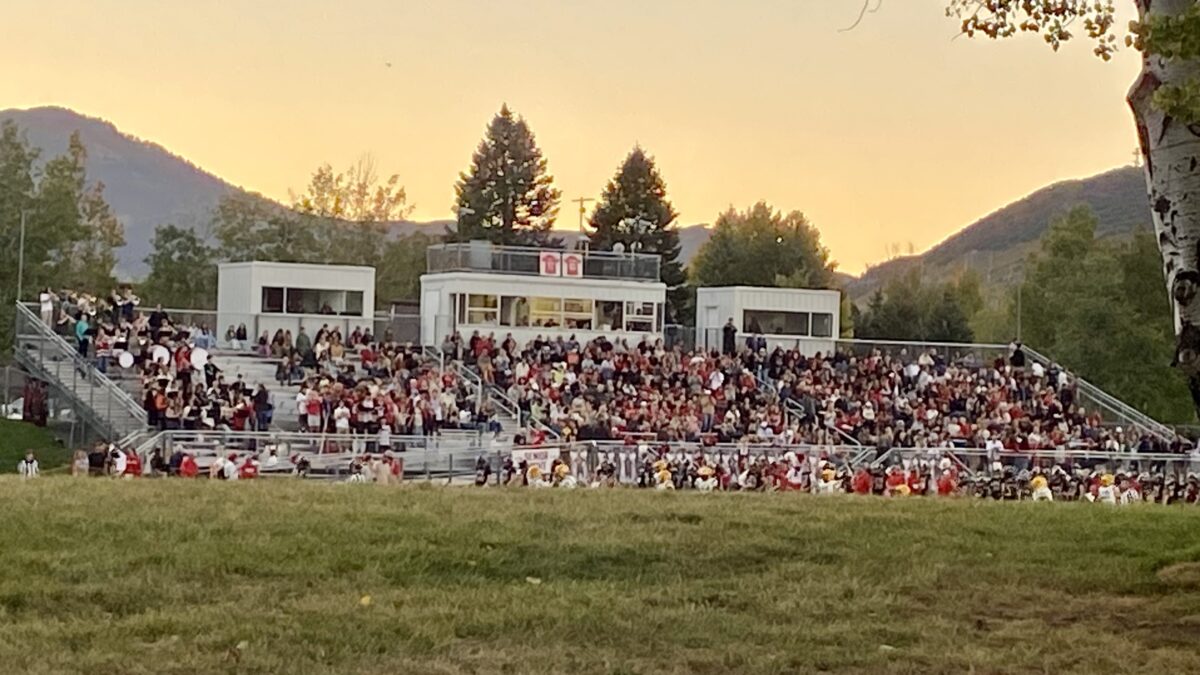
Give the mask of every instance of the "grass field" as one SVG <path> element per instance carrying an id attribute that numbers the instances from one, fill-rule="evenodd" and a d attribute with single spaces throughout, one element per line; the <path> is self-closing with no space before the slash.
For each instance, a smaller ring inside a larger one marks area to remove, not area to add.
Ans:
<path id="1" fill-rule="evenodd" d="M 0 487 L 0 671 L 16 673 L 785 673 L 799 672 L 1026 673 L 1200 673 L 1200 508 L 1150 506 L 1119 509 L 1088 505 L 727 494 L 376 487 L 273 481 L 239 483 L 55 478 L 25 483 L 6 477 Z"/>
<path id="2" fill-rule="evenodd" d="M 36 452 L 40 467 L 45 470 L 68 465 L 73 451 L 62 446 L 47 430 L 28 423 L 4 419 L 0 419 L 0 474 L 15 473 L 17 463 L 24 458 L 25 453 L 29 448 Z"/>

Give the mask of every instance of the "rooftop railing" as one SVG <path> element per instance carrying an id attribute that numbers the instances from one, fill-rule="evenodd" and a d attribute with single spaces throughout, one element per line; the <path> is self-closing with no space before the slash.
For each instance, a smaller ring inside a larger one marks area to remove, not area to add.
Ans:
<path id="1" fill-rule="evenodd" d="M 484 272 L 496 274 L 539 276 L 544 274 L 541 257 L 545 253 L 577 254 L 582 260 L 581 276 L 585 278 L 642 281 L 659 281 L 660 259 L 658 255 L 635 253 L 619 253 L 604 251 L 564 251 L 517 246 L 498 246 L 485 242 L 469 242 L 437 244 L 427 248 L 427 269 L 428 273 L 451 272 Z M 572 273 L 563 276 L 577 276 Z"/>

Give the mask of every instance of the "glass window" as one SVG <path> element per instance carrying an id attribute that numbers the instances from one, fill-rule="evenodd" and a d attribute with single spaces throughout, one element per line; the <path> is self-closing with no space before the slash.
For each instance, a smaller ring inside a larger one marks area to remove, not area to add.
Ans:
<path id="1" fill-rule="evenodd" d="M 636 332 L 652 332 L 653 328 L 653 319 L 649 317 L 640 317 L 628 316 L 625 322 L 625 330 Z"/>
<path id="2" fill-rule="evenodd" d="M 288 288 L 286 291 L 286 312 L 292 314 L 318 314 L 320 307 L 320 300 L 317 291 L 307 289 L 293 288 Z"/>
<path id="3" fill-rule="evenodd" d="M 629 315 L 649 317 L 653 317 L 654 313 L 655 303 L 649 302 L 637 302 L 627 301 L 625 304 L 625 313 Z"/>
<path id="4" fill-rule="evenodd" d="M 832 314 L 828 313 L 813 313 L 812 318 L 811 333 L 813 337 L 827 338 L 832 337 L 832 327 L 833 325 Z"/>
<path id="5" fill-rule="evenodd" d="M 527 298 L 523 297 L 501 296 L 500 315 L 500 324 L 506 326 L 511 326 L 524 327 L 529 325 L 529 302 Z"/>
<path id="6" fill-rule="evenodd" d="M 563 299 L 563 324 L 566 328 L 573 329 L 591 330 L 593 325 L 594 311 L 594 301 L 589 299 Z"/>
<path id="7" fill-rule="evenodd" d="M 655 323 L 655 303 L 649 302 L 638 302 L 626 301 L 625 306 L 625 330 L 639 332 L 653 332 Z"/>
<path id="8" fill-rule="evenodd" d="M 619 301 L 598 301 L 595 303 L 596 309 L 596 320 L 595 324 L 599 330 L 611 330 L 615 329 L 619 330 L 623 325 L 623 321 L 624 313 L 623 309 L 624 303 Z"/>
<path id="9" fill-rule="evenodd" d="M 471 294 L 469 297 L 469 305 L 471 308 L 484 309 L 495 309 L 497 306 L 497 296 L 488 294 Z"/>
<path id="10" fill-rule="evenodd" d="M 262 313 L 282 313 L 284 310 L 284 289 L 279 287 L 262 287 Z"/>
<path id="11" fill-rule="evenodd" d="M 469 294 L 467 298 L 467 323 L 477 325 L 496 325 L 499 319 L 498 312 L 498 296 L 487 294 Z"/>
<path id="12" fill-rule="evenodd" d="M 541 327 L 558 327 L 562 325 L 562 298 L 554 298 L 536 297 L 530 299 L 531 306 L 530 317 L 531 325 Z"/>
<path id="13" fill-rule="evenodd" d="M 809 336 L 809 314 L 805 312 L 794 312 L 770 310 L 744 310 L 743 317 L 743 332 L 750 334 L 805 336 Z"/>

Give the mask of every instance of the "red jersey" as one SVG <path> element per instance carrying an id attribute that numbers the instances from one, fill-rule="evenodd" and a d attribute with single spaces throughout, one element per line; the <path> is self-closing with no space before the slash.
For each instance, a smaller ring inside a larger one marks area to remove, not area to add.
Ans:
<path id="1" fill-rule="evenodd" d="M 954 493 L 957 487 L 957 483 L 956 478 L 952 472 L 948 472 L 942 474 L 937 481 L 937 492 L 939 496 L 948 496 Z"/>
<path id="2" fill-rule="evenodd" d="M 194 478 L 198 473 L 198 467 L 194 458 L 190 455 L 185 455 L 181 461 L 179 471 L 180 476 L 186 478 Z"/>
<path id="3" fill-rule="evenodd" d="M 125 471 L 123 475 L 134 477 L 140 477 L 142 474 L 142 463 L 138 453 L 131 452 L 127 454 L 127 462 Z"/>
<path id="4" fill-rule="evenodd" d="M 239 470 L 239 479 L 256 479 L 259 475 L 259 468 L 258 463 L 248 458 L 242 465 Z"/>
<path id="5" fill-rule="evenodd" d="M 873 480 L 871 474 L 864 470 L 860 470 L 854 475 L 852 487 L 854 492 L 861 495 L 870 494 Z"/>

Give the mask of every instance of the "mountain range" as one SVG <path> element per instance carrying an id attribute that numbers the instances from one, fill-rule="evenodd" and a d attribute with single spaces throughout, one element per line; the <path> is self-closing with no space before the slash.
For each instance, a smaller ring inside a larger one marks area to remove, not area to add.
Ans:
<path id="1" fill-rule="evenodd" d="M 155 226 L 166 223 L 196 228 L 207 224 L 212 210 L 224 195 L 246 192 L 156 144 L 125 134 L 111 123 L 59 107 L 0 110 L 0 120 L 12 120 L 24 131 L 31 145 L 42 149 L 42 160 L 65 152 L 70 134 L 77 130 L 88 152 L 88 179 L 103 182 L 107 199 L 125 227 L 126 246 L 119 251 L 118 276 L 132 278 L 143 276 Z M 945 279 L 966 269 L 978 271 L 986 284 L 1005 285 L 1019 279 L 1024 259 L 1053 218 L 1078 204 L 1089 205 L 1098 215 L 1100 236 L 1124 236 L 1150 223 L 1150 210 L 1141 169 L 1126 166 L 1088 178 L 1055 183 L 1002 208 L 969 225 L 922 254 L 892 259 L 870 267 L 862 276 L 839 275 L 847 293 L 856 300 L 872 292 L 892 276 L 916 267 L 931 279 Z M 683 261 L 689 262 L 710 235 L 707 225 L 697 224 L 679 228 Z M 393 224 L 397 233 L 421 231 L 439 235 L 452 220 L 423 222 L 406 221 Z"/>

